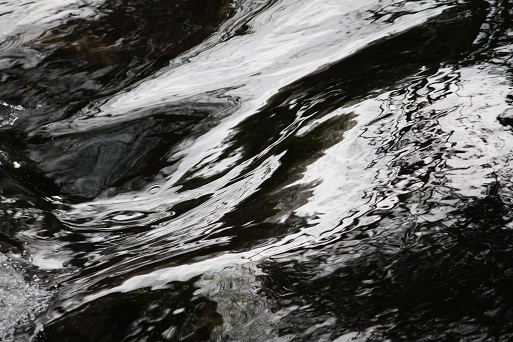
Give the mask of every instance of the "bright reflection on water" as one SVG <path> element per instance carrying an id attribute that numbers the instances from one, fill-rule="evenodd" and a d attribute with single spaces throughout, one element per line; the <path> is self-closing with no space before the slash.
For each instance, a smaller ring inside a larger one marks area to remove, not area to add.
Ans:
<path id="1" fill-rule="evenodd" d="M 506 339 L 513 335 L 511 233 L 513 192 L 510 59 L 511 43 L 508 1 L 334 1 L 185 1 L 109 2 L 0 3 L 0 20 L 10 25 L 0 33 L 6 39 L 0 53 L 0 64 L 5 71 L 0 88 L 0 121 L 3 137 L 0 143 L 2 219 L 0 245 L 6 271 L 0 294 L 4 313 L 0 314 L 3 339 L 45 341 L 199 341 L 296 341 Z"/>

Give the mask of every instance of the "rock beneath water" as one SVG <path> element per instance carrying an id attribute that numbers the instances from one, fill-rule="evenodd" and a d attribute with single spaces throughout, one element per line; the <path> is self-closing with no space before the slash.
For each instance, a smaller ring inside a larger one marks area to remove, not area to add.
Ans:
<path id="1" fill-rule="evenodd" d="M 502 125 L 507 126 L 513 126 L 513 109 L 507 109 L 507 110 L 498 116 L 498 120 Z"/>

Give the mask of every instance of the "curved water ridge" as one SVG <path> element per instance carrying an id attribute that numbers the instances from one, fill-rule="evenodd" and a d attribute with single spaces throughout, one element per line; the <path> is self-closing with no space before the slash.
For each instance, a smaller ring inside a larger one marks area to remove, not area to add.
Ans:
<path id="1" fill-rule="evenodd" d="M 198 96 L 210 95 L 232 97 L 241 101 L 244 108 L 232 115 L 235 124 L 256 111 L 283 87 L 329 64 L 348 56 L 362 48 L 388 36 L 399 33 L 426 22 L 452 6 L 448 3 L 422 2 L 414 9 L 387 21 L 386 8 L 399 5 L 393 1 L 380 2 L 377 6 L 374 1 L 354 2 L 317 1 L 308 3 L 280 1 L 259 14 L 248 23 L 248 32 L 216 44 L 206 51 L 198 53 L 203 47 L 198 47 L 171 62 L 171 66 L 158 72 L 156 76 L 142 82 L 133 89 L 113 97 L 104 103 L 96 103 L 70 120 L 53 124 L 49 128 L 51 136 L 92 129 L 98 125 L 105 125 L 111 121 L 120 122 L 133 119 L 135 115 L 140 115 L 140 110 L 157 105 L 169 104 Z M 385 12 L 377 16 L 380 9 Z"/>
<path id="2" fill-rule="evenodd" d="M 136 340 L 374 340 L 471 339 L 509 336 L 512 297 L 506 290 L 510 282 L 511 170 L 510 92 L 509 37 L 503 21 L 509 10 L 504 2 L 462 1 L 283 1 L 231 3 L 233 13 L 220 6 L 222 21 L 216 31 L 151 74 L 117 84 L 53 118 L 22 118 L 6 126 L 5 131 L 22 129 L 26 143 L 23 163 L 14 165 L 13 178 L 27 184 L 16 172 L 32 162 L 46 187 L 26 191 L 32 203 L 45 213 L 45 220 L 17 232 L 13 237 L 27 243 L 30 263 L 59 283 L 59 298 L 40 321 L 44 327 L 35 340 L 79 339 Z"/>
<path id="3" fill-rule="evenodd" d="M 330 2 L 295 4 L 279 3 L 262 12 L 252 21 L 256 32 L 231 39 L 193 57 L 190 62 L 170 69 L 109 101 L 91 114 L 81 111 L 74 117 L 43 128 L 45 134 L 56 138 L 63 134 L 92 130 L 113 121 L 117 123 L 154 115 L 154 106 L 195 106 L 208 96 L 233 99 L 234 104 L 212 112 L 209 125 L 213 127 L 203 134 L 194 134 L 180 142 L 168 154 L 170 165 L 160 170 L 156 180 L 147 185 L 142 191 L 122 193 L 112 197 L 109 190 L 97 200 L 80 204 L 59 214 L 60 221 L 77 233 L 83 231 L 85 241 L 91 241 L 96 246 L 87 256 L 86 266 L 93 265 L 101 270 L 93 275 L 102 278 L 144 266 L 149 262 L 168 261 L 185 253 L 209 254 L 209 249 L 225 245 L 231 240 L 230 225 L 223 222 L 231 212 L 237 212 L 280 168 L 289 143 L 300 128 L 316 117 L 330 117 L 323 108 L 321 113 L 307 113 L 311 97 L 325 95 L 308 93 L 304 98 L 291 99 L 285 104 L 296 117 L 282 115 L 277 118 L 281 131 L 271 130 L 260 137 L 265 143 L 262 149 L 243 145 L 254 142 L 246 138 L 245 125 L 261 125 L 265 130 L 273 109 L 264 107 L 273 96 L 280 97 L 280 88 L 325 65 L 342 58 L 345 65 L 343 58 L 392 34 L 399 34 L 440 15 L 448 5 L 427 6 L 390 21 L 375 19 L 371 14 L 379 9 L 371 1 L 365 4 L 348 2 L 343 6 Z M 356 125 L 353 115 L 329 115 L 339 129 L 338 139 L 342 139 L 343 132 Z M 254 210 L 263 210 L 261 220 L 271 223 L 281 220 L 271 207 Z M 323 147 L 312 144 L 307 154 L 313 155 L 302 164 L 313 161 Z M 41 165 L 55 167 L 55 157 L 50 155 Z M 104 270 L 102 264 L 110 264 L 119 254 L 120 262 Z M 258 113 L 258 123 L 244 121 Z M 61 169 L 66 155 L 57 155 Z M 309 190 L 297 191 L 305 193 L 303 200 L 308 199 Z M 252 222 L 237 222 L 235 226 L 243 226 Z M 284 40 L 298 46 L 283 46 Z M 110 251 L 107 259 L 101 245 Z M 58 172 L 73 172 L 72 163 L 69 169 Z M 303 25 L 307 17 L 309 25 L 306 29 Z M 358 129 L 352 129 L 350 134 L 358 134 Z M 134 230 L 128 237 L 124 230 Z M 333 32 L 338 26 L 347 29 Z M 88 283 L 93 280 L 88 276 L 84 281 Z M 329 144 L 334 144 L 337 138 L 333 137 Z M 202 132 L 201 124 L 195 131 Z M 171 247 L 171 252 L 161 253 Z"/>
<path id="4" fill-rule="evenodd" d="M 100 1 L 66 0 L 54 1 L 50 3 L 43 1 L 20 1 L 15 4 L 8 1 L 1 1 L 1 6 L 0 15 L 4 24 L 0 32 L 0 38 L 5 39 L 21 33 L 24 37 L 23 41 L 27 41 L 35 38 L 46 30 L 56 26 L 56 23 L 61 21 L 67 17 L 89 16 L 93 14 L 95 6 L 101 3 Z"/>
<path id="5" fill-rule="evenodd" d="M 114 287 L 104 287 L 84 297 L 84 302 L 95 301 L 118 292 L 127 293 L 146 288 L 162 289 L 177 281 L 187 281 L 199 276 L 196 293 L 215 300 L 224 319 L 224 333 L 234 339 L 269 335 L 271 330 L 281 328 L 283 316 L 294 331 L 288 338 L 310 339 L 318 336 L 315 329 L 301 330 L 300 325 L 312 324 L 311 310 L 301 312 L 302 305 L 277 297 L 267 282 L 278 282 L 278 293 L 287 289 L 287 297 L 296 293 L 303 306 L 315 299 L 301 297 L 301 283 L 319 282 L 323 286 L 339 286 L 332 279 L 342 270 L 372 265 L 382 259 L 384 272 L 402 262 L 403 253 L 428 248 L 433 241 L 443 240 L 439 246 L 442 250 L 452 244 L 445 241 L 463 219 L 460 212 L 468 202 L 488 201 L 500 180 L 510 181 L 511 133 L 496 121 L 496 113 L 510 108 L 505 99 L 511 89 L 507 80 L 494 67 L 487 70 L 447 67 L 428 77 L 407 86 L 335 111 L 296 132 L 301 137 L 322 121 L 341 120 L 345 116 L 359 115 L 341 140 L 339 135 L 319 158 L 308 164 L 300 179 L 270 190 L 254 187 L 248 178 L 234 183 L 236 190 L 227 187 L 190 211 L 128 241 L 119 251 L 129 245 L 131 257 L 117 265 L 108 267 L 109 276 L 116 272 L 125 281 Z M 321 313 L 313 321 L 326 336 L 361 335 L 364 340 L 385 338 L 380 331 L 386 331 L 391 326 L 356 326 L 357 333 L 344 332 L 352 326 L 341 312 L 322 312 L 331 308 L 319 307 Z M 148 261 L 153 252 L 152 262 L 164 259 L 169 266 L 127 277 L 122 274 Z M 255 222 L 254 217 L 232 218 L 226 212 L 231 208 L 248 213 L 263 208 L 267 210 L 262 221 Z M 245 177 L 266 180 L 265 173 L 277 172 L 280 166 L 264 163 Z M 254 192 L 265 191 L 271 204 L 246 199 L 242 188 L 254 196 Z M 101 272 L 72 282 L 70 289 L 103 277 Z M 197 256 L 181 265 L 181 254 L 196 252 Z M 507 203 L 511 201 L 508 187 L 500 191 L 501 200 Z M 439 99 L 419 110 L 411 110 L 424 101 L 428 104 L 433 96 Z M 245 229 L 250 237 L 239 237 L 232 232 Z M 282 273 L 290 267 L 289 276 L 300 277 L 289 282 Z M 217 244 L 226 251 L 204 253 Z M 318 296 L 318 288 L 308 288 L 308 295 Z M 246 303 L 240 308 L 233 296 Z M 483 84 L 490 86 L 490 91 L 483 92 Z M 334 329 L 340 321 L 348 325 Z M 372 272 L 358 271 L 372 278 Z"/>

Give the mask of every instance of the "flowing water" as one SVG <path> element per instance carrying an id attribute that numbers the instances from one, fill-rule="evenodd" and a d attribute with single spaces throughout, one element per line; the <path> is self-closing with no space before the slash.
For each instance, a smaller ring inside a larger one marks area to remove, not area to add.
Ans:
<path id="1" fill-rule="evenodd" d="M 0 339 L 8 341 L 317 341 L 507 340 L 513 337 L 513 117 L 513 49 L 512 2 L 505 0 L 116 0 L 0 1 L 0 308 Z"/>

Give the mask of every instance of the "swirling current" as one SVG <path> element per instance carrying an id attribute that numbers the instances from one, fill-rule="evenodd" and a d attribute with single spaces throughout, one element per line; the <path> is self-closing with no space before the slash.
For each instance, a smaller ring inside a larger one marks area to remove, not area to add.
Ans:
<path id="1" fill-rule="evenodd" d="M 506 0 L 54 0 L 0 1 L 0 341 L 305 341 L 506 341 L 513 338 L 513 141 L 513 2 Z"/>

